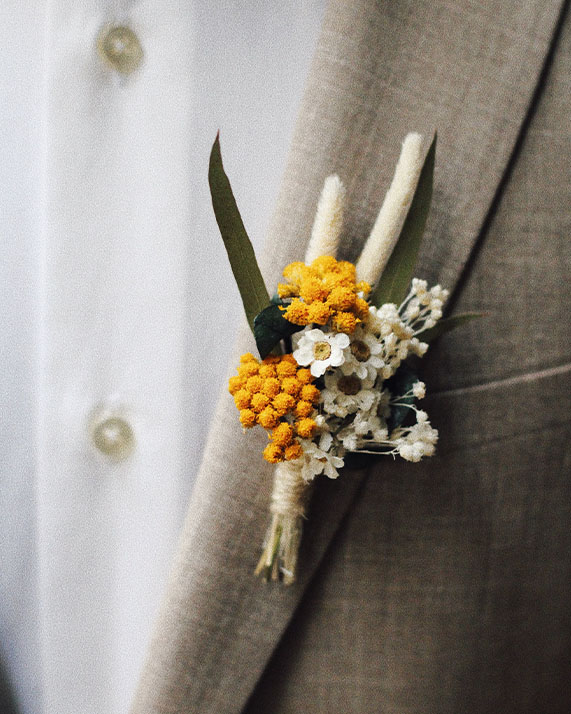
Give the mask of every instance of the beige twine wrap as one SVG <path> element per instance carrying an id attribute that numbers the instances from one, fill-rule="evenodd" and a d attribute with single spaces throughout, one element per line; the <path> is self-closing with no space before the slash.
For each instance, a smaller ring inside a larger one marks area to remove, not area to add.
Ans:
<path id="1" fill-rule="evenodd" d="M 262 555 L 255 572 L 262 575 L 267 580 L 282 580 L 286 585 L 294 582 L 303 521 L 310 493 L 310 486 L 302 477 L 302 460 L 293 462 L 282 462 L 277 465 L 274 474 L 274 480 L 270 510 L 272 518 L 267 534 Z"/>

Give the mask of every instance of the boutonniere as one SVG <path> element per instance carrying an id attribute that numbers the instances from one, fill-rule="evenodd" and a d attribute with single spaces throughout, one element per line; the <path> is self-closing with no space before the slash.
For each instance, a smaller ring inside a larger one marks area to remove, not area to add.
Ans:
<path id="1" fill-rule="evenodd" d="M 366 244 L 356 264 L 336 258 L 342 230 L 345 189 L 337 175 L 325 178 L 305 259 L 288 264 L 272 298 L 268 293 L 223 167 L 218 136 L 210 153 L 209 180 L 214 210 L 259 354 L 245 353 L 229 385 L 244 430 L 256 427 L 266 430 L 269 439 L 262 456 L 275 466 L 269 528 L 255 574 L 287 584 L 294 582 L 301 535 L 313 479 L 321 474 L 336 479 L 353 454 L 398 457 L 415 463 L 434 454 L 439 434 L 418 402 L 425 396 L 425 385 L 418 377 L 414 359 L 424 356 L 434 338 L 477 315 L 472 313 L 441 319 L 448 292 L 439 285 L 429 287 L 425 281 L 412 276 L 431 200 L 436 144 L 436 135 L 425 157 L 422 136 L 410 133 L 405 139 L 392 182 Z"/>

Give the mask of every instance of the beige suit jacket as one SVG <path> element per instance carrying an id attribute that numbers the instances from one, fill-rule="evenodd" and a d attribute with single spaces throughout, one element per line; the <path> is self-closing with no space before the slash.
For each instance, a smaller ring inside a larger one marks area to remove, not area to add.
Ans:
<path id="1" fill-rule="evenodd" d="M 490 315 L 443 338 L 427 359 L 424 374 L 430 393 L 426 406 L 441 435 L 437 456 L 419 464 L 381 459 L 370 471 L 345 471 L 337 481 L 318 479 L 300 556 L 298 581 L 289 588 L 265 584 L 252 576 L 266 525 L 272 473 L 259 456 L 265 436 L 243 435 L 229 394 L 221 397 L 159 620 L 132 712 L 136 714 L 435 713 L 550 713 L 571 711 L 570 353 L 569 318 L 569 158 L 570 31 L 565 2 L 558 0 L 333 0 L 326 13 L 262 267 L 268 286 L 275 284 L 285 263 L 303 257 L 323 177 L 336 171 L 347 186 L 350 206 L 342 254 L 354 260 L 372 224 L 391 177 L 403 137 L 410 130 L 439 133 L 433 205 L 417 275 L 452 289 L 451 311 L 478 310 Z M 245 329 L 237 352 L 254 349 Z"/>

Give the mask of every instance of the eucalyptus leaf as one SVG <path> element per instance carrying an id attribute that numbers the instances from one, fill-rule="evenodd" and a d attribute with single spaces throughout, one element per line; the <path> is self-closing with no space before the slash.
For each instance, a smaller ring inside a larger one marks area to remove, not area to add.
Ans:
<path id="1" fill-rule="evenodd" d="M 371 303 L 378 307 L 386 303 L 400 304 L 406 296 L 412 279 L 432 197 L 434 167 L 437 137 L 436 132 L 426 157 L 410 207 L 398 240 L 378 283 L 371 296 Z"/>
<path id="2" fill-rule="evenodd" d="M 269 298 L 262 275 L 258 266 L 253 247 L 244 227 L 229 181 L 223 167 L 218 134 L 211 150 L 208 177 L 214 212 L 226 249 L 234 276 L 240 293 L 250 328 L 254 331 L 254 318 L 269 304 Z"/>
<path id="3" fill-rule="evenodd" d="M 293 324 L 284 317 L 283 310 L 279 308 L 281 304 L 273 303 L 262 310 L 254 319 L 254 335 L 259 352 L 262 359 L 269 355 L 275 346 L 283 339 L 287 339 L 296 332 L 302 330 L 304 327 Z"/>
<path id="4" fill-rule="evenodd" d="M 418 381 L 418 375 L 408 364 L 402 363 L 395 374 L 389 379 L 384 382 L 383 387 L 389 390 L 392 397 L 392 401 L 399 401 L 400 405 L 392 405 L 390 415 L 387 419 L 387 426 L 390 433 L 396 428 L 402 425 L 406 418 L 411 412 L 410 406 L 414 404 L 415 399 L 413 395 L 404 396 L 413 389 L 413 385 Z"/>
<path id="5" fill-rule="evenodd" d="M 417 336 L 422 342 L 431 343 L 444 334 L 474 319 L 486 316 L 486 313 L 480 313 L 473 312 L 469 313 L 463 313 L 439 320 L 434 327 L 430 328 L 418 333 Z"/>

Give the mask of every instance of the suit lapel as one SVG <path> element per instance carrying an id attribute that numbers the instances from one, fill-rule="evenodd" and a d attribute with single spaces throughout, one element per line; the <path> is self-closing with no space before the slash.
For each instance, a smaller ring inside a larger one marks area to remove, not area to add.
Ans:
<path id="1" fill-rule="evenodd" d="M 344 245 L 347 257 L 354 259 L 372 224 L 390 180 L 404 135 L 412 129 L 429 135 L 437 126 L 439 135 L 434 203 L 417 275 L 454 288 L 485 223 L 512 156 L 552 41 L 560 8 L 558 2 L 495 0 L 484 4 L 432 2 L 373 3 L 333 1 L 328 9 L 296 131 L 262 269 L 269 287 L 276 283 L 281 269 L 288 261 L 303 258 L 317 199 L 325 175 L 338 172 L 347 185 L 350 204 Z M 364 473 L 347 472 L 336 482 L 321 479 L 303 540 L 298 582 L 288 588 L 264 584 L 252 575 L 266 527 L 272 474 L 261 458 L 265 435 L 242 434 L 231 399 L 224 394 L 218 406 L 171 578 L 133 712 L 194 712 L 223 714 L 242 710 L 361 483 Z M 237 352 L 253 349 L 251 337 L 243 331 Z"/>

